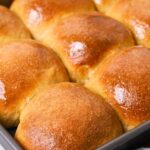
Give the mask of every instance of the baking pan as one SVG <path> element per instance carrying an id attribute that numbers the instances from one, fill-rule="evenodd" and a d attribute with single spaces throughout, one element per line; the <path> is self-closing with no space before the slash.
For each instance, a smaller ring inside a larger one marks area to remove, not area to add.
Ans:
<path id="1" fill-rule="evenodd" d="M 139 126 L 138 127 L 127 132 L 121 136 L 108 143 L 101 147 L 96 150 L 132 150 L 136 148 L 140 147 L 149 142 L 150 142 L 150 121 L 147 121 L 147 122 Z M 150 150 L 150 148 L 146 148 L 148 149 Z M 147 149 L 145 148 L 144 148 L 145 150 Z"/>
<path id="2" fill-rule="evenodd" d="M 22 149 L 13 138 L 0 124 L 0 150 L 22 150 Z"/>
<path id="3" fill-rule="evenodd" d="M 147 122 L 136 128 L 128 132 L 113 140 L 97 149 L 98 150 L 132 150 L 137 148 L 139 149 L 136 150 L 150 150 L 150 148 L 140 148 L 138 147 L 141 147 L 148 142 L 150 142 L 150 121 L 147 121 Z M 12 134 L 14 134 L 14 129 L 12 130 L 6 131 L 0 124 L 0 150 L 22 150 L 22 148 L 17 143 L 11 135 Z M 0 0 L 0 4 L 7 6 L 9 6 L 11 1 L 13 0 Z"/>

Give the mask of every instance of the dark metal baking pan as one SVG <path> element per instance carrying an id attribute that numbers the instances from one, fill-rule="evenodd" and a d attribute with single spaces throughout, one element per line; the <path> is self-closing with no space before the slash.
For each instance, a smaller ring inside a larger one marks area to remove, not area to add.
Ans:
<path id="1" fill-rule="evenodd" d="M 108 143 L 101 147 L 96 150 L 132 150 L 136 148 L 140 147 L 149 142 L 150 142 L 150 121 L 147 121 L 147 122 L 139 126 L 138 127 L 127 132 L 121 136 Z M 150 150 L 150 148 L 148 149 Z"/>
<path id="2" fill-rule="evenodd" d="M 0 150 L 22 150 L 22 149 L 13 138 L 0 124 Z"/>

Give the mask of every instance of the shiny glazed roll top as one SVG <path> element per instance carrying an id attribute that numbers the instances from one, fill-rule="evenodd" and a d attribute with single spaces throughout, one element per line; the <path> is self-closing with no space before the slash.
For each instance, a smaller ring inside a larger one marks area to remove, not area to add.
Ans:
<path id="1" fill-rule="evenodd" d="M 51 25 L 55 22 L 59 21 L 60 19 L 72 14 L 74 14 L 82 12 L 91 11 L 95 9 L 92 0 L 41 0 L 15 0 L 12 5 L 11 8 L 23 21 L 31 31 L 33 35 L 35 38 L 40 40 L 43 37 L 45 37 L 45 35 L 48 31 Z M 17 9 L 20 8 L 22 9 Z"/>
<path id="2" fill-rule="evenodd" d="M 66 15 L 65 17 L 63 14 L 61 19 L 57 19 L 56 15 L 54 17 L 55 19 L 48 18 L 48 13 L 44 12 L 46 11 L 45 4 L 44 0 L 38 5 L 42 11 L 39 12 L 39 16 L 40 15 L 47 19 L 40 19 L 39 23 L 35 23 L 36 27 L 38 27 L 38 31 L 37 29 L 29 25 L 30 23 L 30 19 L 29 15 L 25 17 L 27 9 L 28 8 L 32 9 L 33 1 L 31 0 L 25 0 L 22 2 L 20 0 L 16 0 L 13 4 L 11 8 L 15 13 L 19 15 L 31 31 L 34 37 L 39 40 L 46 45 L 52 48 L 60 57 L 64 63 L 68 70 L 72 80 L 77 82 L 84 83 L 89 77 L 92 72 L 95 68 L 106 56 L 110 55 L 115 52 L 119 51 L 120 48 L 128 47 L 134 45 L 134 41 L 130 32 L 126 27 L 120 23 L 108 17 L 101 15 L 97 12 L 92 12 L 86 11 L 78 13 L 73 9 L 75 6 L 80 9 L 79 5 L 72 6 L 72 10 L 75 13 L 70 14 L 66 11 L 60 9 L 59 12 L 63 11 Z M 52 4 L 53 0 L 49 0 L 46 6 L 52 8 L 52 13 L 54 8 Z M 21 13 L 16 7 L 21 4 L 22 4 L 23 10 L 26 10 Z M 34 5 L 37 6 L 38 0 L 34 0 Z M 83 1 L 76 0 L 75 4 L 80 3 Z M 63 3 L 62 1 L 58 1 L 55 3 Z M 84 5 L 81 7 L 87 7 Z"/>
<path id="3" fill-rule="evenodd" d="M 98 1 L 100 0 L 95 0 L 96 3 L 100 11 L 103 11 L 105 14 L 114 18 L 121 22 L 131 29 L 134 34 L 135 37 L 138 44 L 141 44 L 145 46 L 150 48 L 150 0 L 106 0 Z"/>
<path id="4" fill-rule="evenodd" d="M 86 86 L 90 89 L 101 95 L 106 101 L 110 103 L 115 110 L 116 110 L 122 121 L 126 130 L 132 129 L 133 128 L 139 125 L 148 120 L 150 120 L 150 49 L 145 48 L 140 46 L 136 46 L 136 47 L 129 48 L 117 54 L 116 54 L 112 57 L 99 66 L 95 72 L 94 71 L 93 75 L 88 82 L 87 80 Z"/>
<path id="5" fill-rule="evenodd" d="M 108 17 L 99 14 L 95 12 L 88 13 L 84 13 L 70 16 L 61 20 L 57 23 L 53 25 L 47 36 L 43 37 L 42 42 L 47 45 L 52 47 L 55 52 L 59 55 L 67 68 L 73 81 L 84 83 L 90 76 L 90 75 L 95 68 L 105 57 L 109 57 L 113 53 L 118 52 L 122 48 L 128 47 L 134 45 L 134 42 L 131 35 L 129 30 L 125 28 L 122 24 Z"/>
<path id="6" fill-rule="evenodd" d="M 106 103 L 103 99 L 80 85 L 75 83 L 60 83 L 50 86 L 49 86 L 39 93 L 33 97 L 33 99 L 26 107 L 21 114 L 21 118 L 20 123 L 17 129 L 16 138 L 25 150 L 88 150 L 95 150 L 99 146 L 118 136 L 122 133 L 122 127 L 115 112 L 110 105 Z"/>
<path id="7" fill-rule="evenodd" d="M 53 51 L 49 49 L 34 41 L 26 41 L 22 41 L 11 42 L 0 46 L 0 123 L 6 127 L 12 127 L 18 125 L 20 112 L 24 107 L 27 102 L 31 100 L 35 93 L 42 89 L 46 85 L 53 83 L 64 81 L 68 81 L 68 77 L 65 69 L 63 65 L 59 59 Z"/>
<path id="8" fill-rule="evenodd" d="M 5 43 L 11 41 L 15 39 L 15 40 L 18 39 L 30 39 L 31 37 L 30 33 L 21 20 L 21 19 L 12 12 L 7 8 L 3 6 L 0 5 L 0 44 L 3 43 Z"/>

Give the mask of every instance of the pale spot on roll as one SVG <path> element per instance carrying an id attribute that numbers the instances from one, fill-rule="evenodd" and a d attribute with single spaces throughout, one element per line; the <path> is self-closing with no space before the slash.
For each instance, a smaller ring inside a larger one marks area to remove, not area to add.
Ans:
<path id="1" fill-rule="evenodd" d="M 81 56 L 81 60 L 82 58 L 85 54 L 85 49 L 88 47 L 84 44 L 86 43 L 77 42 L 73 42 L 72 44 L 71 42 L 70 49 L 70 53 L 69 54 L 71 58 L 76 59 L 78 60 L 76 62 L 77 64 Z"/>
<path id="2" fill-rule="evenodd" d="M 115 87 L 114 95 L 115 93 L 115 98 L 119 104 L 123 104 L 125 102 L 125 98 L 126 90 L 118 85 Z"/>
<path id="3" fill-rule="evenodd" d="M 137 35 L 140 39 L 144 39 L 145 37 L 146 31 L 145 33 L 146 29 L 145 31 L 146 27 L 148 30 L 149 26 L 149 25 L 145 23 L 138 20 L 131 20 L 130 22 L 133 27 L 134 25 L 135 31 L 136 37 Z"/>
<path id="4" fill-rule="evenodd" d="M 95 3 L 98 4 L 102 4 L 102 0 L 95 0 Z"/>
<path id="5" fill-rule="evenodd" d="M 3 82 L 1 80 L 0 82 L 0 100 L 5 101 L 6 101 L 5 92 L 6 94 L 5 87 L 5 86 Z"/>
<path id="6" fill-rule="evenodd" d="M 37 9 L 31 9 L 29 15 L 29 20 L 30 24 L 38 23 L 42 20 L 41 9 L 39 8 L 35 8 Z"/>

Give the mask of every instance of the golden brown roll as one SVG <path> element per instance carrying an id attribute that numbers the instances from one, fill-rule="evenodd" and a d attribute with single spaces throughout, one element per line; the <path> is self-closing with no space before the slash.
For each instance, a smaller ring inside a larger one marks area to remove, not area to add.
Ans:
<path id="1" fill-rule="evenodd" d="M 129 48 L 135 44 L 131 33 L 127 27 L 129 27 L 133 32 L 136 38 L 138 44 L 142 44 L 149 47 L 149 21 L 150 15 L 149 11 L 150 1 L 146 0 L 123 0 L 104 0 L 100 1 L 96 0 L 97 6 L 99 2 L 99 10 L 106 14 L 119 20 L 120 22 L 117 21 L 112 18 L 103 15 L 93 11 L 94 9 L 91 1 L 86 1 L 85 5 L 81 6 L 82 1 L 76 0 L 74 8 L 69 1 L 59 2 L 51 0 L 42 1 L 34 0 L 16 0 L 13 4 L 11 8 L 15 13 L 19 15 L 30 30 L 35 38 L 39 40 L 44 44 L 53 49 L 57 53 L 64 63 L 69 73 L 72 80 L 78 82 L 82 83 L 92 90 L 102 95 L 116 110 L 124 125 L 126 130 L 130 129 L 149 119 L 149 107 L 147 98 L 150 92 L 145 90 L 141 92 L 141 89 L 144 89 L 143 86 L 149 88 L 145 78 L 140 78 L 144 73 L 146 78 L 149 71 L 146 67 L 148 64 L 148 59 L 144 60 L 144 55 L 146 55 L 146 48 L 142 47 Z M 124 89 L 127 90 L 127 96 L 125 96 L 125 102 L 120 104 L 117 100 L 114 90 L 118 91 L 118 88 L 121 92 L 119 96 L 124 99 Z M 18 6 L 23 8 L 20 12 L 17 8 Z M 118 84 L 123 86 L 124 88 L 119 87 L 115 89 Z M 119 58 L 120 63 L 118 66 L 117 62 Z M 64 8 L 60 9 L 60 5 L 64 6 Z M 145 67 L 145 72 L 141 69 Z M 141 13 L 137 12 L 141 9 Z M 113 70 L 108 66 L 112 66 Z M 123 55 L 128 55 L 127 58 Z M 146 8 L 144 10 L 140 7 Z M 136 51 L 138 57 L 136 57 Z M 139 63 L 143 60 L 143 63 Z"/>
<path id="2" fill-rule="evenodd" d="M 150 9 L 150 0 L 103 0 L 104 6 L 100 4 L 99 5 L 100 10 L 105 10 L 106 14 L 118 20 L 128 26 L 132 31 L 133 32 L 138 44 L 141 44 L 145 46 L 150 48 Z M 113 1 L 112 5 L 111 5 L 110 1 Z M 110 2 L 107 2 L 108 1 Z"/>
<path id="3" fill-rule="evenodd" d="M 50 26 L 55 22 L 56 22 L 62 18 L 63 18 L 69 15 L 82 12 L 94 10 L 95 9 L 92 0 L 41 0 L 14 0 L 13 5 L 12 3 L 11 9 L 21 18 L 31 31 L 36 39 L 40 39 L 46 35 L 49 30 Z M 22 9 L 17 9 L 20 8 Z"/>
<path id="4" fill-rule="evenodd" d="M 15 126 L 18 124 L 20 112 L 23 108 L 25 104 L 31 99 L 34 94 L 42 89 L 42 87 L 49 84 L 69 80 L 65 69 L 63 65 L 59 59 L 54 52 L 38 43 L 34 41 L 23 41 L 16 42 L 11 42 L 0 46 L 0 122 L 6 127 L 10 127 Z"/>
<path id="5" fill-rule="evenodd" d="M 60 56 L 68 70 L 72 79 L 72 80 L 83 83 L 87 80 L 92 72 L 95 68 L 106 56 L 110 56 L 113 53 L 119 51 L 120 48 L 128 47 L 134 45 L 133 39 L 128 29 L 126 29 L 123 25 L 116 21 L 108 17 L 98 14 L 100 13 L 92 12 L 90 13 L 86 13 L 75 15 L 65 18 L 54 25 L 51 29 L 47 36 L 43 37 L 42 42 L 48 46 L 51 46 L 56 52 Z"/>
<path id="6" fill-rule="evenodd" d="M 98 93 L 106 100 L 110 103 L 117 112 L 120 117 L 122 122 L 123 122 L 124 126 L 127 130 L 131 129 L 144 122 L 145 121 L 150 120 L 150 49 L 149 49 L 142 47 L 139 46 L 135 47 L 129 48 L 117 54 L 116 54 L 112 57 L 99 66 L 93 75 L 90 79 L 86 84 L 86 86 L 97 93 Z"/>
<path id="7" fill-rule="evenodd" d="M 7 8 L 3 6 L 0 5 L 0 44 L 3 43 L 5 43 L 11 41 L 15 39 L 27 39 L 31 38 L 30 32 L 28 30 L 20 19 L 20 18 L 16 16 L 16 15 Z"/>
<path id="8" fill-rule="evenodd" d="M 28 9 L 31 10 L 33 3 L 30 1 L 27 5 L 27 1 L 25 4 L 19 0 L 16 0 L 12 6 L 12 10 L 16 12 L 22 19 L 30 29 L 34 37 L 39 40 L 46 45 L 52 48 L 61 58 L 68 70 L 72 80 L 78 82 L 83 83 L 87 80 L 97 64 L 99 64 L 102 59 L 108 54 L 109 55 L 114 52 L 118 51 L 121 48 L 135 45 L 131 34 L 129 30 L 125 28 L 122 24 L 108 17 L 101 15 L 97 12 L 89 12 L 79 13 L 73 12 L 76 14 L 68 15 L 66 10 L 65 12 L 67 16 L 66 16 L 58 20 L 56 16 L 54 17 L 56 21 L 52 20 L 46 12 L 46 8 L 44 6 L 45 2 L 43 1 L 38 5 L 35 4 L 39 0 L 35 0 L 34 3 L 36 6 L 40 6 L 40 10 L 41 9 L 45 11 L 39 12 L 42 17 L 47 19 L 43 19 L 38 23 L 35 22 L 36 28 L 30 25 L 30 19 L 29 15 L 25 16 Z M 23 10 L 27 10 L 22 13 L 15 8 L 22 3 Z M 47 3 L 47 7 L 53 7 L 50 2 L 54 0 L 49 0 L 49 3 Z M 81 3 L 82 1 L 76 0 L 76 3 Z M 63 10 L 62 8 L 59 12 Z M 83 7 L 82 5 L 83 9 L 86 5 Z M 31 17 L 32 19 L 35 17 Z M 38 30 L 36 29 L 38 26 Z"/>
<path id="9" fill-rule="evenodd" d="M 94 150 L 100 145 L 118 136 L 122 133 L 122 127 L 113 109 L 103 100 L 97 95 L 89 91 L 85 88 L 78 84 L 70 83 L 60 83 L 48 87 L 33 97 L 33 99 L 26 107 L 21 114 L 21 119 L 18 129 L 17 127 L 16 138 L 18 140 L 25 150 L 80 150 Z"/>

